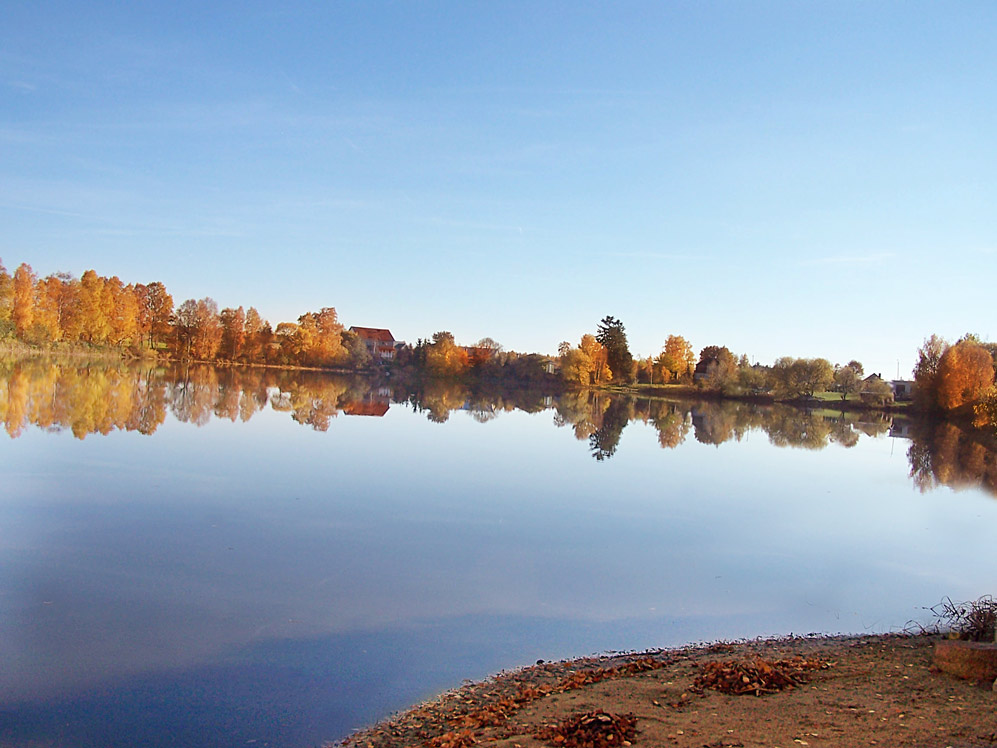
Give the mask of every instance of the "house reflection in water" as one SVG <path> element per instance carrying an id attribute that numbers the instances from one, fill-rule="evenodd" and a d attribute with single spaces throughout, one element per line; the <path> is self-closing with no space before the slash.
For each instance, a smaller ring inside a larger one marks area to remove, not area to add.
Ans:
<path id="1" fill-rule="evenodd" d="M 369 391 L 363 399 L 344 403 L 341 411 L 346 415 L 383 417 L 390 408 L 390 391 L 387 387 Z"/>

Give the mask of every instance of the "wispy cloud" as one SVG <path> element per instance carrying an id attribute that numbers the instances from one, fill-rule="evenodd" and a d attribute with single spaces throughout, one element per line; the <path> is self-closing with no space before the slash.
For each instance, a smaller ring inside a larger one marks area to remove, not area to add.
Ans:
<path id="1" fill-rule="evenodd" d="M 467 220 L 462 220 L 439 217 L 427 217 L 424 222 L 431 225 L 459 229 L 470 229 L 488 232 L 510 232 L 524 234 L 523 226 L 518 224 L 509 224 L 482 222 Z"/>
<path id="2" fill-rule="evenodd" d="M 802 261 L 799 265 L 806 266 L 832 265 L 847 266 L 856 266 L 880 264 L 896 257 L 896 253 L 891 252 L 864 255 L 842 255 L 818 258 Z"/>
<path id="3" fill-rule="evenodd" d="M 649 259 L 679 261 L 683 261 L 699 259 L 704 259 L 702 255 L 682 253 L 677 253 L 636 250 L 638 251 L 618 251 L 604 253 L 610 256 L 624 258 Z"/>
<path id="4" fill-rule="evenodd" d="M 0 209 L 4 210 L 21 211 L 77 218 L 85 218 L 88 216 L 82 212 L 24 204 L 13 202 L 7 202 L 0 200 Z"/>
<path id="5" fill-rule="evenodd" d="M 14 89 L 27 93 L 33 92 L 37 90 L 37 85 L 22 80 L 7 81 L 7 86 Z"/>
<path id="6" fill-rule="evenodd" d="M 138 225 L 131 228 L 103 228 L 91 230 L 81 230 L 79 235 L 92 236 L 115 237 L 141 237 L 154 236 L 162 238 L 184 237 L 199 238 L 244 238 L 250 235 L 246 232 L 233 228 L 226 228 L 195 225 L 187 226 L 158 223 L 160 224 Z"/>

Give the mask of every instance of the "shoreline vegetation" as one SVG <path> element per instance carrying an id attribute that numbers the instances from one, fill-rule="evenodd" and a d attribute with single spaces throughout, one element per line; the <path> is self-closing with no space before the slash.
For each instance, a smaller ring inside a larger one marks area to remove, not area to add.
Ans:
<path id="1" fill-rule="evenodd" d="M 394 340 L 386 328 L 343 327 L 333 306 L 302 314 L 297 321 L 272 325 L 252 307 L 222 308 L 211 298 L 188 299 L 177 306 L 162 282 L 124 284 L 117 276 L 104 277 L 89 269 L 78 278 L 60 272 L 41 278 L 24 262 L 11 275 L 0 261 L 0 355 L 160 361 L 321 371 L 374 377 L 423 385 L 437 381 L 458 382 L 470 387 L 527 387 L 553 394 L 574 389 L 594 389 L 653 397 L 726 399 L 845 411 L 920 412 L 952 419 L 997 434 L 997 346 L 969 333 L 952 345 L 932 334 L 919 350 L 912 381 L 887 382 L 878 374 L 866 374 L 859 361 L 833 365 L 827 359 L 782 357 L 769 365 L 751 362 L 746 354 L 737 356 L 725 346 L 707 345 L 696 355 L 691 344 L 680 335 L 668 334 L 659 354 L 636 359 L 630 351 L 623 322 L 611 316 L 603 317 L 594 333 L 583 335 L 577 346 L 562 340 L 555 355 L 509 351 L 487 336 L 470 345 L 460 345 L 449 331 L 440 331 L 413 344 Z"/>
<path id="2" fill-rule="evenodd" d="M 773 746 L 896 745 L 991 745 L 997 741 L 997 715 L 991 681 L 962 680 L 935 668 L 932 656 L 940 635 L 890 633 L 874 635 L 814 635 L 706 644 L 537 664 L 452 690 L 326 746 L 369 748 L 420 746 L 431 748 L 578 746 L 655 745 L 682 748 L 769 748 Z"/>

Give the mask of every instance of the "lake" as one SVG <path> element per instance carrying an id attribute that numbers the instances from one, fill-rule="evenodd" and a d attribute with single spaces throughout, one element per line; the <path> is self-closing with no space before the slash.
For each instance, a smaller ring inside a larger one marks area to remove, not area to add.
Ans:
<path id="1" fill-rule="evenodd" d="M 5 468 L 0 497 L 0 746 L 316 746 L 468 680 L 536 661 L 703 641 L 789 634 L 881 632 L 933 621 L 928 608 L 945 597 L 966 601 L 993 592 L 993 548 L 997 546 L 997 460 L 994 453 L 952 424 L 923 424 L 874 413 L 811 412 L 743 403 L 613 397 L 595 393 L 478 392 L 443 385 L 421 390 L 306 372 L 199 367 L 153 368 L 29 360 L 0 363 L 0 450 Z"/>

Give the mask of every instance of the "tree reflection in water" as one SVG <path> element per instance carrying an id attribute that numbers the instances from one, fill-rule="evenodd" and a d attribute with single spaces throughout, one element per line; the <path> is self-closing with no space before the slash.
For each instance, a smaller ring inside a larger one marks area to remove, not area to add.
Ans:
<path id="1" fill-rule="evenodd" d="M 997 454 L 992 439 L 986 439 L 979 432 L 967 430 L 952 422 L 941 421 L 919 423 L 915 425 L 912 441 L 908 449 L 908 458 L 910 465 L 910 475 L 915 484 L 922 492 L 930 490 L 942 485 L 955 489 L 980 487 L 997 496 Z"/>
<path id="2" fill-rule="evenodd" d="M 794 407 L 727 400 L 703 401 L 621 396 L 593 390 L 569 391 L 556 396 L 536 390 L 501 387 L 474 389 L 457 383 L 433 382 L 420 386 L 392 384 L 388 381 L 310 371 L 199 365 L 169 366 L 56 361 L 37 358 L 0 361 L 0 418 L 9 437 L 16 438 L 31 426 L 50 431 L 69 430 L 78 438 L 120 430 L 153 434 L 169 414 L 178 421 L 203 426 L 213 418 L 245 422 L 268 407 L 318 431 L 327 431 L 337 415 L 384 416 L 392 403 L 403 404 L 434 422 L 445 423 L 455 411 L 463 411 L 482 425 L 516 409 L 532 413 L 553 410 L 554 426 L 571 428 L 576 439 L 586 443 L 596 461 L 610 460 L 618 450 L 623 429 L 636 420 L 654 428 L 662 449 L 676 449 L 688 440 L 690 432 L 697 443 L 715 445 L 741 440 L 749 431 L 764 431 L 775 446 L 819 450 L 834 444 L 847 448 L 855 446 L 863 436 L 898 435 L 911 440 L 908 450 L 911 480 L 923 491 L 943 485 L 955 488 L 981 486 L 997 496 L 997 448 L 993 439 L 949 421 L 895 422 L 889 413 L 871 412 L 804 411 Z"/>

